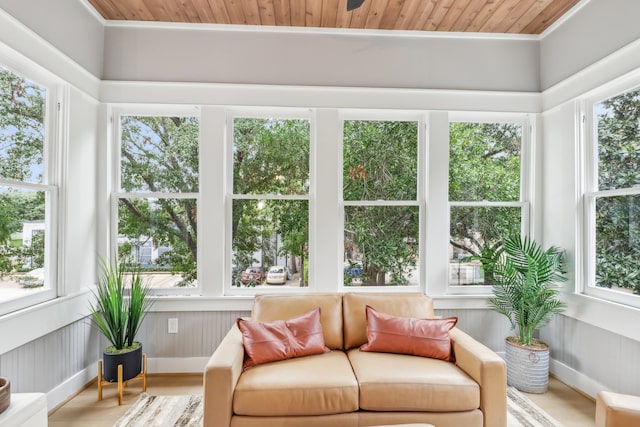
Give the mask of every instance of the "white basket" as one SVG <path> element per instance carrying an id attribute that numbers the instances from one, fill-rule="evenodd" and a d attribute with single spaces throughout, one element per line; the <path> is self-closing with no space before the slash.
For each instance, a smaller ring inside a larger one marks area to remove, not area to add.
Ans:
<path id="1" fill-rule="evenodd" d="M 514 345 L 506 340 L 506 349 L 505 356 L 507 367 L 507 384 L 521 391 L 529 393 L 545 393 L 548 387 L 549 359 L 549 349 L 530 349 Z"/>

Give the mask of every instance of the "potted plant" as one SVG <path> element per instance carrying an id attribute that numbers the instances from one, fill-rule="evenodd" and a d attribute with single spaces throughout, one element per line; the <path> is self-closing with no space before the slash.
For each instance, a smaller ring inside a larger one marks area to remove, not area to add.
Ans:
<path id="1" fill-rule="evenodd" d="M 556 284 L 566 280 L 564 265 L 564 250 L 553 246 L 545 250 L 533 240 L 527 237 L 514 236 L 505 240 L 494 256 L 482 258 L 483 268 L 492 272 L 492 284 L 493 297 L 489 299 L 489 306 L 497 312 L 507 317 L 517 335 L 506 339 L 507 383 L 522 391 L 533 393 L 545 393 L 548 387 L 549 353 L 548 345 L 533 338 L 534 331 L 547 324 L 553 315 L 563 311 L 566 305 L 559 299 Z M 481 257 L 471 257 L 477 260 Z"/>
<path id="2" fill-rule="evenodd" d="M 92 323 L 107 339 L 112 344 L 103 351 L 103 380 L 113 382 L 118 380 L 117 366 L 123 364 L 123 382 L 135 377 L 142 372 L 142 345 L 135 340 L 141 324 L 152 302 L 149 296 L 150 286 L 143 280 L 139 268 L 128 264 L 126 258 L 108 264 L 104 259 L 100 259 L 100 273 L 95 293 L 96 303 L 91 305 L 91 317 Z"/>

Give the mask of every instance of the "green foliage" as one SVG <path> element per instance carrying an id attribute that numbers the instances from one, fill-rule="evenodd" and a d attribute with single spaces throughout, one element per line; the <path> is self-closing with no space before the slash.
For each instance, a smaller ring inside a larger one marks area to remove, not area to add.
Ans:
<path id="1" fill-rule="evenodd" d="M 198 161 L 199 124 L 197 117 L 153 116 L 147 117 L 123 116 L 121 126 L 121 188 L 127 192 L 164 192 L 169 193 L 198 192 Z M 177 286 L 190 286 L 197 278 L 197 199 L 182 198 L 168 199 L 125 198 L 119 200 L 119 234 L 130 239 L 125 244 L 130 250 L 133 244 L 142 245 L 141 238 L 152 239 L 155 246 L 165 246 L 171 249 L 159 257 L 157 264 L 160 269 L 167 265 L 172 267 L 172 271 L 183 276 Z"/>
<path id="2" fill-rule="evenodd" d="M 5 69 L 0 67 L 0 177 L 18 181 L 43 182 L 43 163 L 45 126 L 44 122 L 45 102 L 45 90 L 17 75 Z"/>
<path id="3" fill-rule="evenodd" d="M 564 265 L 564 251 L 556 247 L 551 247 L 545 251 L 534 241 L 526 237 L 513 236 L 506 239 L 501 247 L 502 254 L 497 259 L 493 257 L 483 259 L 483 267 L 493 272 L 494 281 L 493 290 L 494 296 L 488 300 L 491 308 L 508 318 L 522 345 L 531 345 L 534 331 L 548 323 L 553 315 L 559 313 L 565 308 L 565 304 L 558 299 L 558 291 L 555 284 L 566 280 Z"/>
<path id="4" fill-rule="evenodd" d="M 100 258 L 100 274 L 95 293 L 96 302 L 91 307 L 92 322 L 115 348 L 119 350 L 132 346 L 141 324 L 153 300 L 149 296 L 149 286 L 144 281 L 139 271 L 135 268 L 131 269 L 125 258 L 110 264 Z"/>
<path id="5" fill-rule="evenodd" d="M 449 200 L 459 202 L 498 201 L 507 202 L 520 200 L 520 173 L 522 129 L 520 124 L 502 123 L 479 123 L 455 122 L 450 124 L 449 181 Z M 450 243 L 464 253 L 480 256 L 483 251 L 496 247 L 506 236 L 519 233 L 521 226 L 521 212 L 519 208 L 507 207 L 468 207 L 452 206 L 450 212 Z"/>
<path id="6" fill-rule="evenodd" d="M 234 144 L 233 153 L 234 193 L 250 195 L 300 195 L 307 194 L 309 190 L 309 157 L 310 125 L 307 120 L 291 119 L 273 119 L 235 118 L 234 123 Z M 255 263 L 260 263 L 265 269 L 275 263 L 276 255 L 298 257 L 302 266 L 308 253 L 308 234 L 309 210 L 307 201 L 299 200 L 251 200 L 234 200 L 232 210 L 232 243 L 233 265 L 240 271 Z M 259 250 L 262 254 L 262 259 L 257 260 L 252 257 Z M 279 235 L 283 244 L 278 248 L 274 246 Z"/>
<path id="7" fill-rule="evenodd" d="M 417 200 L 418 138 L 418 122 L 386 121 L 344 121 L 343 160 L 343 198 L 348 201 L 370 200 L 405 201 L 409 202 Z M 363 272 L 361 277 L 363 285 L 406 285 L 408 273 L 415 270 L 418 260 L 419 222 L 419 209 L 415 206 L 346 206 L 345 211 L 345 247 L 348 262 L 353 256 L 362 262 Z M 351 284 L 351 277 L 345 277 L 346 284 Z"/>
<path id="8" fill-rule="evenodd" d="M 631 289 L 636 293 L 640 293 L 640 268 L 637 261 L 640 251 L 640 196 L 636 195 L 601 197 L 596 200 L 595 220 L 596 248 L 596 285 L 610 288 L 614 286 Z M 640 183 L 640 88 L 611 98 L 596 106 L 598 147 L 598 190 L 605 190 L 637 187 Z"/>

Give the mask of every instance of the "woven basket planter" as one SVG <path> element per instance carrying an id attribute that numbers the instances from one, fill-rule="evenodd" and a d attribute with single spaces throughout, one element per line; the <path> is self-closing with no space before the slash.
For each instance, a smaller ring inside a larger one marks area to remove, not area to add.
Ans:
<path id="1" fill-rule="evenodd" d="M 545 393 L 548 387 L 549 369 L 549 348 L 546 344 L 536 341 L 536 346 L 524 346 L 514 343 L 509 339 L 515 339 L 515 337 L 506 338 L 506 349 L 505 356 L 507 367 L 507 382 L 509 386 L 512 386 L 521 391 L 529 393 Z"/>

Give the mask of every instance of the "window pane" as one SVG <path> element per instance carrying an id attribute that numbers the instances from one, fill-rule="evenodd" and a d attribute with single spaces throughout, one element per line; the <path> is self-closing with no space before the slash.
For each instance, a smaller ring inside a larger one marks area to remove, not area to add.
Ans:
<path id="1" fill-rule="evenodd" d="M 640 266 L 637 261 L 640 257 L 640 195 L 624 196 L 600 198 L 596 199 L 596 285 L 630 293 L 640 294 Z"/>
<path id="2" fill-rule="evenodd" d="M 450 244 L 449 283 L 453 285 L 490 284 L 490 278 L 485 277 L 480 261 L 466 262 L 460 262 L 464 257 L 475 255 L 490 257 L 498 244 L 509 236 L 520 235 L 521 231 L 521 209 L 516 207 L 468 207 L 452 206 L 450 210 Z"/>
<path id="3" fill-rule="evenodd" d="M 44 165 L 43 161 L 45 130 L 45 102 L 46 90 L 0 67 L 0 177 L 10 179 L 39 183 L 44 183 Z"/>
<path id="4" fill-rule="evenodd" d="M 417 184 L 418 123 L 397 121 L 345 121 L 343 132 L 343 200 L 353 201 L 360 200 L 416 200 Z"/>
<path id="5" fill-rule="evenodd" d="M 450 124 L 449 194 L 449 201 L 518 201 L 520 197 L 520 172 L 522 129 L 521 124 L 495 123 L 474 123 L 456 122 Z"/>
<path id="6" fill-rule="evenodd" d="M 198 192 L 198 157 L 199 123 L 196 117 L 150 117 L 122 116 L 121 121 L 121 189 L 126 192 Z"/>
<path id="7" fill-rule="evenodd" d="M 309 189 L 309 165 L 310 125 L 308 120 L 271 118 L 267 119 L 251 118 L 235 118 L 233 124 L 233 169 L 234 177 L 233 190 L 235 194 L 264 194 L 297 195 L 307 194 Z"/>
<path id="8" fill-rule="evenodd" d="M 46 273 L 45 254 L 45 214 L 46 210 L 45 201 L 45 192 L 4 187 L 0 187 L 0 302 L 28 295 L 49 287 L 45 282 Z"/>
<path id="9" fill-rule="evenodd" d="M 598 188 L 602 190 L 633 187 L 640 185 L 640 88 L 609 99 L 595 106 L 597 134 L 598 170 Z"/>
<path id="10" fill-rule="evenodd" d="M 120 256 L 129 256 L 133 262 L 139 265 L 154 288 L 192 287 L 197 285 L 197 272 L 196 268 L 197 252 L 197 199 L 165 199 L 123 198 L 119 200 L 118 247 Z"/>
<path id="11" fill-rule="evenodd" d="M 245 287 L 282 285 L 295 287 L 308 286 L 308 221 L 309 215 L 308 200 L 234 200 L 232 220 L 232 286 Z M 274 266 L 283 267 L 278 268 L 271 270 Z"/>
<path id="12" fill-rule="evenodd" d="M 419 208 L 415 206 L 345 206 L 344 242 L 344 282 L 345 286 L 361 285 L 365 286 L 388 285 L 418 285 L 419 281 L 418 269 L 419 245 Z"/>

